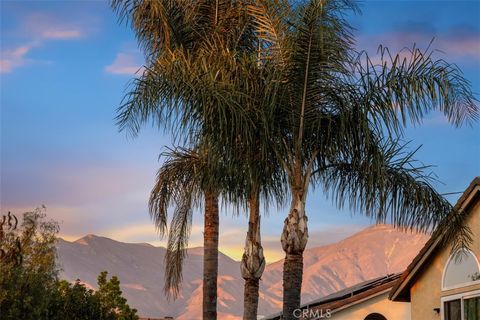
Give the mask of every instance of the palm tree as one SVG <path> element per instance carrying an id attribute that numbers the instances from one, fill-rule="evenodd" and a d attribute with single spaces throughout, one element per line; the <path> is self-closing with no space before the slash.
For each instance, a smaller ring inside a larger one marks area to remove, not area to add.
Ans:
<path id="1" fill-rule="evenodd" d="M 245 247 L 241 262 L 241 274 L 245 281 L 244 288 L 244 310 L 243 319 L 248 320 L 253 319 L 257 319 L 257 315 L 259 298 L 259 282 L 264 271 L 266 262 L 263 253 L 263 249 L 261 241 L 261 226 L 260 203 L 262 199 L 265 204 L 276 203 L 278 207 L 284 203 L 285 185 L 284 173 L 279 166 L 275 166 L 276 162 L 271 148 L 262 150 L 257 143 L 250 143 L 245 146 L 244 152 L 240 146 L 236 151 L 242 153 L 242 158 L 235 161 L 237 170 L 241 171 L 233 179 L 242 186 L 240 190 L 239 199 L 246 197 L 248 203 L 249 219 Z M 259 128 L 251 128 L 258 140 L 262 139 Z"/>
<path id="2" fill-rule="evenodd" d="M 276 160 L 275 151 L 270 144 L 266 143 L 268 132 L 266 127 L 261 124 L 265 121 L 261 107 L 269 103 L 272 96 L 265 94 L 265 80 L 271 78 L 274 72 L 267 67 L 261 66 L 257 41 L 257 51 L 237 60 L 237 70 L 242 70 L 232 74 L 242 86 L 237 89 L 242 93 L 239 98 L 242 103 L 242 110 L 233 110 L 233 114 L 240 112 L 245 113 L 252 121 L 242 124 L 242 130 L 234 130 L 236 134 L 233 140 L 216 142 L 213 144 L 223 146 L 223 162 L 229 164 L 231 185 L 236 186 L 236 192 L 232 199 L 234 203 L 245 204 L 248 211 L 248 229 L 245 242 L 245 247 L 240 266 L 242 276 L 245 280 L 244 289 L 244 308 L 243 319 L 257 319 L 259 296 L 259 283 L 266 264 L 261 241 L 260 207 L 263 201 L 266 209 L 271 203 L 281 207 L 285 201 L 285 175 L 282 168 Z M 249 97 L 243 100 L 241 96 Z"/>
<path id="3" fill-rule="evenodd" d="M 175 298 L 178 294 L 182 279 L 183 261 L 186 255 L 191 227 L 193 209 L 200 204 L 201 199 L 203 199 L 204 216 L 204 259 L 203 282 L 203 319 L 216 319 L 216 314 L 218 258 L 219 211 L 218 207 L 221 179 L 215 180 L 219 171 L 211 165 L 211 160 L 204 147 L 193 150 L 178 148 L 163 154 L 166 160 L 158 172 L 155 184 L 152 190 L 149 202 L 150 213 L 161 236 L 168 234 L 168 241 L 165 259 L 165 292 Z M 174 211 L 169 230 L 167 233 L 168 207 L 174 205 Z"/>
<path id="4" fill-rule="evenodd" d="M 247 26 L 247 16 L 241 1 L 217 0 L 213 1 L 163 0 L 154 1 L 132 0 L 119 1 L 113 0 L 111 5 L 121 19 L 131 23 L 140 44 L 144 50 L 147 60 L 145 71 L 132 84 L 132 88 L 118 112 L 118 123 L 121 129 L 127 129 L 136 136 L 142 124 L 151 120 L 156 125 L 170 130 L 174 136 L 190 146 L 198 145 L 198 136 L 207 141 L 218 141 L 220 147 L 249 134 L 244 128 L 251 127 L 252 120 L 249 114 L 240 111 L 248 98 L 239 91 L 247 85 L 239 82 L 247 78 L 231 76 L 244 72 L 237 60 L 248 60 L 249 53 L 255 50 L 251 38 L 253 34 Z M 204 302 L 204 319 L 216 319 L 216 287 L 218 248 L 218 194 L 201 188 L 205 201 L 205 211 Z M 178 294 L 178 285 L 181 280 L 181 268 L 188 231 L 186 219 L 174 219 L 170 231 L 172 244 L 167 259 L 178 263 L 168 264 L 166 289 Z M 180 193 L 176 207 L 179 212 L 175 217 L 188 217 L 187 213 L 195 197 L 191 193 Z M 201 179 L 192 181 L 203 181 L 211 178 L 197 166 L 190 166 Z M 162 209 L 166 215 L 166 207 L 151 206 L 154 217 L 162 217 Z M 166 181 L 161 177 L 168 176 L 163 169 L 172 169 L 168 162 L 159 172 L 157 184 Z M 165 232 L 165 220 L 156 220 L 160 233 Z M 160 195 L 154 191 L 151 196 L 155 199 Z M 171 154 L 177 159 L 181 154 Z M 172 166 L 179 161 L 171 161 Z M 184 169 L 179 167 L 177 173 Z M 193 185 L 178 185 L 184 187 Z"/>
<path id="5" fill-rule="evenodd" d="M 350 11 L 359 12 L 355 2 L 347 0 L 313 0 L 298 2 L 291 6 L 287 0 L 257 0 L 248 7 L 249 13 L 255 20 L 256 33 L 261 41 L 262 66 L 275 66 L 276 78 L 265 85 L 267 93 L 275 97 L 276 101 L 263 109 L 271 118 L 266 117 L 271 134 L 267 142 L 275 146 L 278 161 L 286 171 L 291 202 L 289 213 L 285 221 L 281 241 L 285 253 L 283 281 L 283 319 L 294 319 L 294 310 L 300 307 L 303 264 L 303 252 L 308 240 L 308 223 L 305 206 L 310 185 L 321 186 L 339 208 L 348 205 L 352 209 L 381 222 L 389 220 L 397 227 L 418 229 L 424 231 L 437 227 L 451 210 L 451 205 L 431 187 L 434 180 L 427 167 L 414 160 L 413 155 L 401 141 L 403 127 L 410 122 L 418 125 L 428 111 L 437 110 L 445 114 L 448 120 L 457 126 L 477 118 L 478 111 L 468 82 L 457 68 L 442 60 L 435 60 L 431 51 L 422 51 L 414 47 L 406 59 L 397 54 L 391 55 L 388 49 L 381 47 L 382 61 L 377 65 L 370 60 L 367 54 L 355 52 L 352 29 L 344 17 Z M 459 229 L 465 228 L 460 222 L 452 225 Z"/>

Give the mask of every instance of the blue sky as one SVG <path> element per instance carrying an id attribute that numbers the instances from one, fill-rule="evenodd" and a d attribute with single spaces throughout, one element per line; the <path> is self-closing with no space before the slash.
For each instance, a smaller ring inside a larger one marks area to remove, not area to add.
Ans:
<path id="1" fill-rule="evenodd" d="M 121 26 L 105 1 L 7 1 L 1 0 L 1 80 L 0 197 L 2 214 L 8 211 L 19 213 L 45 203 L 49 216 L 61 222 L 61 235 L 68 239 L 75 239 L 89 233 L 108 236 L 122 241 L 160 243 L 147 213 L 147 198 L 159 165 L 157 158 L 163 147 L 171 144 L 168 135 L 146 127 L 138 138 L 130 139 L 118 132 L 113 119 L 128 82 L 142 65 L 142 56 L 137 48 L 134 36 L 125 24 Z M 433 47 L 442 50 L 436 55 L 460 66 L 476 94 L 480 91 L 480 1 L 439 1 L 363 1 L 361 16 L 352 16 L 350 21 L 357 29 L 358 48 L 374 54 L 378 44 L 382 43 L 398 50 L 413 43 L 423 48 L 435 37 Z M 461 192 L 473 177 L 480 174 L 480 124 L 454 129 L 438 114 L 433 113 L 427 116 L 422 126 L 407 129 L 406 140 L 412 140 L 412 147 L 422 145 L 417 157 L 427 164 L 435 165 L 434 171 L 443 183 L 435 186 L 442 192 Z M 311 236 L 309 246 L 316 246 L 337 240 L 371 223 L 368 219 L 335 209 L 317 189 L 309 195 L 307 208 L 309 216 Z M 221 249 L 237 259 L 241 255 L 246 228 L 246 217 L 231 218 L 227 213 L 221 216 Z M 263 238 L 269 263 L 282 256 L 278 242 L 287 210 L 272 207 L 263 221 Z M 195 216 L 191 245 L 202 245 L 202 216 L 198 212 Z M 459 195 L 453 195 L 448 197 L 453 203 Z"/>

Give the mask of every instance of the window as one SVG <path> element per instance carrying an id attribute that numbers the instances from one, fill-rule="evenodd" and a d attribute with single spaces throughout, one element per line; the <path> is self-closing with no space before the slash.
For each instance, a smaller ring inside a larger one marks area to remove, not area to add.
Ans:
<path id="1" fill-rule="evenodd" d="M 480 320 L 480 291 L 475 291 L 442 298 L 442 320 Z"/>
<path id="2" fill-rule="evenodd" d="M 459 252 L 458 260 L 455 254 L 451 256 L 447 262 L 444 272 L 443 281 L 443 290 L 446 290 L 470 285 L 476 283 L 480 283 L 480 268 L 477 259 L 473 253 L 469 251 L 465 250 L 463 252 Z"/>
<path id="3" fill-rule="evenodd" d="M 476 320 L 480 319 L 480 295 L 479 297 L 475 297 L 466 299 L 464 299 L 464 320 Z"/>
<path id="4" fill-rule="evenodd" d="M 444 320 L 461 320 L 461 299 L 455 299 L 457 300 L 446 301 L 444 304 L 444 313 L 445 315 Z"/>
<path id="5" fill-rule="evenodd" d="M 384 316 L 378 313 L 371 313 L 373 314 L 369 314 L 364 320 L 387 320 Z"/>

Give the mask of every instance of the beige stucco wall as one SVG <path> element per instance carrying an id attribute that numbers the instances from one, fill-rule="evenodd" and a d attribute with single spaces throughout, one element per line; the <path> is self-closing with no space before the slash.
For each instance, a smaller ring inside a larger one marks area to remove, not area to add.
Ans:
<path id="1" fill-rule="evenodd" d="M 441 307 L 441 297 L 447 296 L 468 291 L 479 290 L 480 284 L 478 284 L 468 287 L 441 292 L 443 271 L 451 252 L 451 245 L 442 250 L 432 259 L 427 267 L 415 282 L 411 289 L 411 304 L 412 320 L 441 320 L 441 315 L 437 313 L 432 309 Z M 468 218 L 467 222 L 473 232 L 474 240 L 470 248 L 480 262 L 480 203 L 478 203 L 471 209 L 472 211 Z"/>
<path id="2" fill-rule="evenodd" d="M 393 302 L 388 299 L 388 292 L 376 297 L 369 299 L 358 304 L 340 311 L 333 314 L 330 319 L 335 320 L 364 320 L 366 316 L 372 313 L 379 313 L 385 316 L 389 320 L 410 320 L 410 303 Z"/>

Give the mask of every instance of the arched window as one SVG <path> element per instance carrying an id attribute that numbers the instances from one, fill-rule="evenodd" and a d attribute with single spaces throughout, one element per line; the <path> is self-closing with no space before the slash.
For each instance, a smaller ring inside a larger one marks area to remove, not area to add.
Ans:
<path id="1" fill-rule="evenodd" d="M 477 283 L 477 281 L 480 281 L 480 268 L 479 263 L 477 259 L 473 253 L 467 250 L 462 251 L 464 252 L 459 252 L 460 257 L 455 254 L 451 255 L 445 267 L 444 271 L 442 288 L 445 290 L 448 289 L 455 288 L 472 284 L 472 282 Z"/>
<path id="2" fill-rule="evenodd" d="M 372 313 L 368 315 L 364 320 L 388 320 L 384 316 L 378 313 Z"/>

